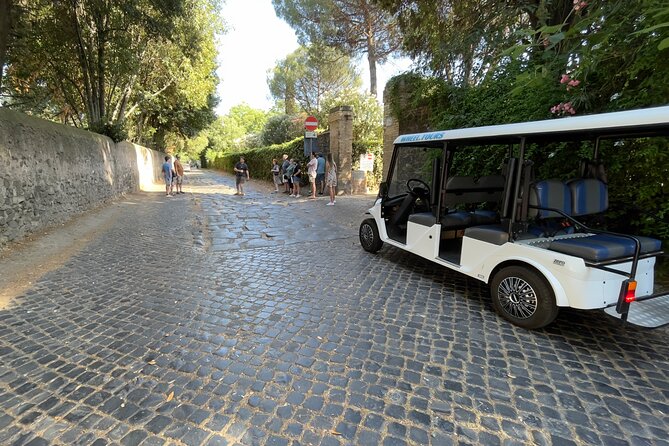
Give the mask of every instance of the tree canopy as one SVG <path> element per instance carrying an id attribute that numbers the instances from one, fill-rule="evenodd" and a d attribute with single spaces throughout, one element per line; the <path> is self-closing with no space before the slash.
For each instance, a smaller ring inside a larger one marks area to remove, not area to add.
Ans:
<path id="1" fill-rule="evenodd" d="M 211 122 L 216 101 L 213 96 L 217 82 L 214 72 L 216 52 L 214 38 L 223 29 L 216 19 L 218 8 L 216 0 L 72 0 L 57 2 L 46 0 L 34 0 L 30 2 L 15 1 L 11 35 L 3 64 L 7 76 L 1 90 L 5 105 L 76 126 L 103 132 L 119 138 L 129 135 L 133 140 L 165 148 L 171 133 L 185 138 L 192 137 Z"/>
<path id="2" fill-rule="evenodd" d="M 370 0 L 272 0 L 277 15 L 284 19 L 295 31 L 302 45 L 311 44 L 330 46 L 352 56 L 366 54 L 370 71 L 370 94 L 377 95 L 376 65 L 384 61 L 398 49 L 399 41 L 396 25 L 391 15 Z"/>
<path id="3" fill-rule="evenodd" d="M 361 81 L 359 76 L 349 57 L 333 48 L 311 46 L 299 48 L 277 64 L 268 76 L 268 84 L 272 95 L 276 100 L 285 104 L 285 109 L 287 114 L 295 113 L 297 107 L 306 113 L 313 114 L 320 112 L 322 99 L 327 94 L 334 94 L 352 88 L 359 88 Z"/>

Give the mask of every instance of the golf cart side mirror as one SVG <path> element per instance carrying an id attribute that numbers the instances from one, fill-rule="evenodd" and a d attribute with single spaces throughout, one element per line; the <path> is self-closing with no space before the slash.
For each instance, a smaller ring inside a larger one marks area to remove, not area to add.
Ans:
<path id="1" fill-rule="evenodd" d="M 387 197 L 388 193 L 388 186 L 386 182 L 381 182 L 379 185 L 379 187 L 378 198 L 382 198 Z"/>

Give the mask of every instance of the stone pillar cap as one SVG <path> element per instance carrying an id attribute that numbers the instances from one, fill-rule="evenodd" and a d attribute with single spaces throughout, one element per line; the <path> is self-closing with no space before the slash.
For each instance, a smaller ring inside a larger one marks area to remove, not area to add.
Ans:
<path id="1" fill-rule="evenodd" d="M 353 111 L 353 107 L 349 105 L 340 105 L 342 106 L 338 106 L 330 110 L 330 113 L 332 113 L 340 111 L 346 111 L 351 112 Z"/>

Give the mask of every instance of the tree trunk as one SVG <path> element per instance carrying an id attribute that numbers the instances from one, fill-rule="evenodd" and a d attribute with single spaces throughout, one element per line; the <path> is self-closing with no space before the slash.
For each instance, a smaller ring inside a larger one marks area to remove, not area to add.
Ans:
<path id="1" fill-rule="evenodd" d="M 370 30 L 367 36 L 367 52 L 370 75 L 370 94 L 377 97 L 377 63 L 376 48 L 372 32 L 374 30 Z"/>
<path id="2" fill-rule="evenodd" d="M 6 62 L 7 51 L 9 46 L 9 40 L 10 30 L 12 25 L 11 18 L 12 0 L 0 0 L 0 94 L 2 90 L 4 67 Z"/>
<path id="3" fill-rule="evenodd" d="M 84 93 L 86 98 L 85 105 L 86 103 L 88 125 L 100 121 L 99 113 L 96 113 L 97 109 L 94 98 L 95 95 L 93 81 L 91 77 L 91 71 L 85 43 L 84 43 L 79 20 L 79 4 L 76 0 L 72 2 L 72 15 L 73 25 L 77 38 L 77 53 L 84 83 Z"/>
<path id="4" fill-rule="evenodd" d="M 106 69 L 105 64 L 105 44 L 106 36 L 104 30 L 100 29 L 97 34 L 97 59 L 98 68 L 97 72 L 98 80 L 98 105 L 100 112 L 100 119 L 107 121 L 105 98 L 105 74 Z M 99 18 L 97 26 L 104 28 L 105 24 Z"/>
<path id="5" fill-rule="evenodd" d="M 297 112 L 295 104 L 295 86 L 293 82 L 287 82 L 285 91 L 284 104 L 285 113 L 288 115 L 292 115 Z"/>

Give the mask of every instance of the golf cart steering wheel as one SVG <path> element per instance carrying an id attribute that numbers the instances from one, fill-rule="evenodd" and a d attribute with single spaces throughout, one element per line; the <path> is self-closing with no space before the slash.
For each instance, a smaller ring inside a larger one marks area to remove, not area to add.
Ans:
<path id="1" fill-rule="evenodd" d="M 419 179 L 412 178 L 408 180 L 406 184 L 408 193 L 409 193 L 420 198 L 428 198 L 430 195 L 430 188 L 428 184 L 423 181 Z M 414 186 L 410 183 L 419 183 Z"/>

